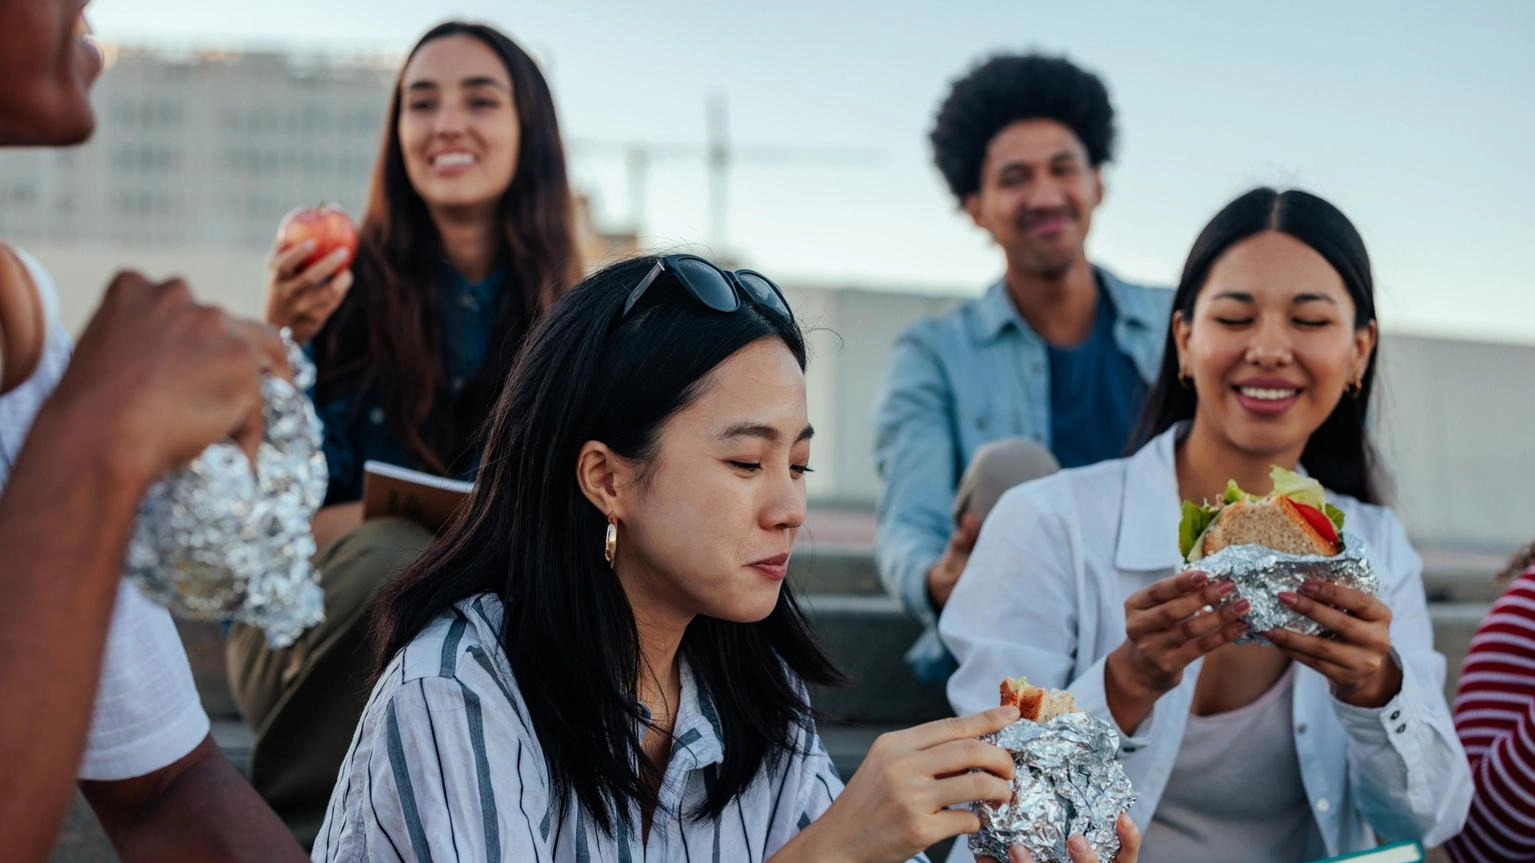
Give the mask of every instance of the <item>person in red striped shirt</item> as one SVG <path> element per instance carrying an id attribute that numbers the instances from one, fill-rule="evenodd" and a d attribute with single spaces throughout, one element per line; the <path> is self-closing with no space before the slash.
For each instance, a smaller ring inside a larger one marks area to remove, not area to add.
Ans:
<path id="1" fill-rule="evenodd" d="M 1513 580 L 1504 594 L 1496 601 L 1473 638 L 1462 671 L 1453 708 L 1454 722 L 1473 770 L 1475 795 L 1465 829 L 1444 846 L 1455 863 L 1517 863 L 1535 861 L 1535 543 L 1530 544 L 1512 560 L 1502 577 Z"/>

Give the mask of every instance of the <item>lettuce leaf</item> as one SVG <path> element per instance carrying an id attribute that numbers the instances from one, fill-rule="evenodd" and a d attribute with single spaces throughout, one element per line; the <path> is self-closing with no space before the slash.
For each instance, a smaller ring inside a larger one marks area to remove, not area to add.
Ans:
<path id="1" fill-rule="evenodd" d="M 1223 504 L 1232 504 L 1242 502 L 1255 502 L 1261 499 L 1259 496 L 1247 493 L 1239 487 L 1235 480 L 1229 480 L 1222 499 Z"/>
<path id="2" fill-rule="evenodd" d="M 1338 508 L 1329 503 L 1325 503 L 1323 509 L 1324 512 L 1333 523 L 1336 529 L 1341 531 L 1344 521 L 1344 513 Z"/>
<path id="3" fill-rule="evenodd" d="M 1305 504 L 1320 510 L 1326 506 L 1324 489 L 1318 480 L 1303 476 L 1278 466 L 1271 466 L 1271 476 L 1274 486 L 1273 495 L 1286 497 L 1298 503 Z"/>
<path id="4" fill-rule="evenodd" d="M 1185 501 L 1181 504 L 1183 514 L 1179 529 L 1179 546 L 1182 557 L 1187 559 L 1196 542 L 1214 519 L 1218 511 L 1217 507 L 1207 506 Z"/>

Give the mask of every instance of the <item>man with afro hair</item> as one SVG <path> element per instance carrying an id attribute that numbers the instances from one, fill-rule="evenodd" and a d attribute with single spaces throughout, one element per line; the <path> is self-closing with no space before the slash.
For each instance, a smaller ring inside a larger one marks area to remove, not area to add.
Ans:
<path id="1" fill-rule="evenodd" d="M 1170 312 L 1170 292 L 1131 284 L 1087 260 L 1085 243 L 1094 211 L 1104 198 L 1102 167 L 1114 155 L 1114 111 L 1102 81 L 1064 58 L 1029 54 L 991 56 L 956 82 L 940 107 L 930 137 L 937 167 L 960 207 L 1002 250 L 1005 273 L 981 295 L 940 318 L 919 321 L 894 344 L 875 407 L 876 465 L 885 483 L 878 507 L 876 558 L 882 580 L 927 631 L 906 657 L 920 680 L 939 683 L 954 666 L 935 633 L 935 620 L 964 568 L 986 512 L 1005 488 L 1057 469 L 1084 465 L 1124 455 L 1150 381 L 1156 373 Z"/>

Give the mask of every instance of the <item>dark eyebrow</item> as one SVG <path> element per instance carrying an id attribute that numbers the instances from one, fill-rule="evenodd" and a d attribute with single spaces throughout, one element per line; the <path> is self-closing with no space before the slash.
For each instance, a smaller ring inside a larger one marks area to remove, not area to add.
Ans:
<path id="1" fill-rule="evenodd" d="M 510 90 L 506 84 L 490 76 L 476 76 L 463 79 L 460 83 L 461 88 L 469 88 L 487 86 L 506 91 Z M 407 91 L 432 90 L 440 89 L 436 81 L 427 80 L 418 80 L 410 83 L 407 87 Z"/>
<path id="2" fill-rule="evenodd" d="M 487 86 L 505 91 L 509 90 L 509 86 L 497 79 L 489 76 L 476 76 L 463 79 L 460 83 L 461 87 L 467 88 Z"/>
<path id="3" fill-rule="evenodd" d="M 1229 299 L 1250 304 L 1255 302 L 1254 296 L 1250 293 L 1232 290 L 1234 291 L 1224 291 L 1215 295 L 1212 299 Z"/>
<path id="4" fill-rule="evenodd" d="M 1297 295 L 1292 301 L 1292 305 L 1297 305 L 1312 302 L 1321 302 L 1330 303 L 1336 305 L 1336 301 L 1331 297 L 1323 294 L 1307 293 Z"/>
<path id="5" fill-rule="evenodd" d="M 719 440 L 724 441 L 740 437 L 750 437 L 762 439 L 771 442 L 777 442 L 781 439 L 778 430 L 770 426 L 749 421 L 730 426 L 718 436 Z M 811 439 L 814 434 L 814 428 L 807 424 L 795 440 L 796 443 Z"/>

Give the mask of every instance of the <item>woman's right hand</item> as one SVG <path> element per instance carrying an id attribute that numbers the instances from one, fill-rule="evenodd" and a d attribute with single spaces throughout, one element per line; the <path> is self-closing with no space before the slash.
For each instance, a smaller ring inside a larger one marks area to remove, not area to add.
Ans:
<path id="1" fill-rule="evenodd" d="M 1198 658 L 1236 640 L 1249 629 L 1243 618 L 1251 608 L 1245 598 L 1216 611 L 1206 611 L 1231 593 L 1235 586 L 1228 580 L 1211 581 L 1205 572 L 1187 571 L 1164 578 L 1131 595 L 1124 603 L 1126 640 L 1106 658 L 1105 685 L 1109 709 L 1122 730 L 1133 731 L 1149 713 L 1156 700 L 1181 682 L 1185 668 Z"/>
<path id="2" fill-rule="evenodd" d="M 999 707 L 975 715 L 941 720 L 879 736 L 859 768 L 829 808 L 800 834 L 815 846 L 802 848 L 804 859 L 881 862 L 907 860 L 934 843 L 979 829 L 979 818 L 967 808 L 951 809 L 947 807 L 982 800 L 1004 803 L 1011 798 L 1012 756 L 1005 750 L 977 739 L 1019 719 L 1015 707 Z"/>
<path id="3" fill-rule="evenodd" d="M 305 344 L 315 335 L 342 301 L 353 282 L 351 269 L 342 269 L 350 253 L 347 249 L 338 249 L 308 267 L 302 265 L 314 249 L 314 241 L 306 240 L 287 248 L 275 247 L 269 259 L 265 309 L 266 322 L 277 328 L 288 327 L 296 343 Z"/>

